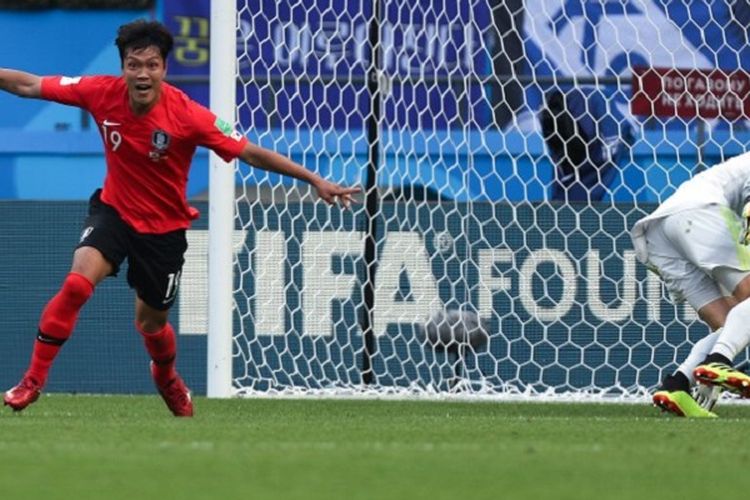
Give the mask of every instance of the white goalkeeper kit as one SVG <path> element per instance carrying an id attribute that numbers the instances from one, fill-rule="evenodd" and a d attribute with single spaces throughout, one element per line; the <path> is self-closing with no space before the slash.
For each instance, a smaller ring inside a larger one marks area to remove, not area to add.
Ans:
<path id="1" fill-rule="evenodd" d="M 652 213 L 637 222 L 631 232 L 637 259 L 660 275 L 675 302 L 686 301 L 696 310 L 710 302 L 728 294 L 750 271 L 750 249 L 740 242 L 743 225 L 742 214 L 744 205 L 750 197 L 750 153 L 744 153 L 704 171 L 684 183 Z"/>

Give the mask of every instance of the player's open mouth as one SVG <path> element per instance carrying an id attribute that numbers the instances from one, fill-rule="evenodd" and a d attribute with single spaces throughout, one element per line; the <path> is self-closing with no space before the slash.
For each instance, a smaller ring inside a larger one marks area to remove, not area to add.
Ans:
<path id="1" fill-rule="evenodd" d="M 143 95 L 147 93 L 152 89 L 151 85 L 145 84 L 137 84 L 136 86 L 135 84 L 135 89 L 139 94 Z"/>

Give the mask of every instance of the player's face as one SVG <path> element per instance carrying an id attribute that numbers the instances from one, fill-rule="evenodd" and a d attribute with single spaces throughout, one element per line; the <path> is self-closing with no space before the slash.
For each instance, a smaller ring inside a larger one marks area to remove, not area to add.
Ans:
<path id="1" fill-rule="evenodd" d="M 128 88 L 130 104 L 134 112 L 139 113 L 147 112 L 156 102 L 160 95 L 162 82 L 166 74 L 166 66 L 157 47 L 151 46 L 136 50 L 128 50 L 123 61 L 123 74 Z"/>

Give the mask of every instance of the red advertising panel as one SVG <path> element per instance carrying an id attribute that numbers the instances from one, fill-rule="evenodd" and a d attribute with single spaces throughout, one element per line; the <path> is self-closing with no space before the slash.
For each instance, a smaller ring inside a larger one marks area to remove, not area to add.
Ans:
<path id="1" fill-rule="evenodd" d="M 662 68 L 634 68 L 632 84 L 633 97 L 631 101 L 631 112 L 636 115 L 691 118 L 695 117 L 706 118 L 722 118 L 731 120 L 750 117 L 750 74 L 739 70 L 730 72 L 719 70 L 710 70 Z"/>

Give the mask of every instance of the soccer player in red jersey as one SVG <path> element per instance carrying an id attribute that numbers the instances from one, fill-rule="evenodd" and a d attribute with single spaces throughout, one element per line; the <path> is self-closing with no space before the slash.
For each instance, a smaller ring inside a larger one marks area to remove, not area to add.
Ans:
<path id="1" fill-rule="evenodd" d="M 281 155 L 253 144 L 210 111 L 165 82 L 167 57 L 173 46 L 173 36 L 158 22 L 140 20 L 120 26 L 116 41 L 122 64 L 122 76 L 43 77 L 19 71 L 0 69 L 0 89 L 22 97 L 40 98 L 80 107 L 91 113 L 99 128 L 104 145 L 107 171 L 103 187 L 92 195 L 79 244 L 74 253 L 72 266 L 60 289 L 43 310 L 30 364 L 20 383 L 5 393 L 3 402 L 18 412 L 38 399 L 56 355 L 73 330 L 80 310 L 103 279 L 116 275 L 123 260 L 128 257 L 127 283 L 135 290 L 135 324 L 152 359 L 151 371 L 156 387 L 175 416 L 193 416 L 193 407 L 189 390 L 175 369 L 176 344 L 174 331 L 168 320 L 169 310 L 175 300 L 187 245 L 185 231 L 199 214 L 187 202 L 185 193 L 189 169 L 197 146 L 207 147 L 227 161 L 238 158 L 251 165 L 309 182 L 326 203 L 348 206 L 360 188 L 343 187 L 328 181 Z"/>

